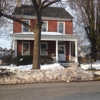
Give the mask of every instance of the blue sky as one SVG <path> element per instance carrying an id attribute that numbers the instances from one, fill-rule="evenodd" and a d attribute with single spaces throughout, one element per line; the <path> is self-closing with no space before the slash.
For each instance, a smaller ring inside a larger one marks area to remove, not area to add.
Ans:
<path id="1" fill-rule="evenodd" d="M 10 49 L 11 48 L 11 44 L 12 40 L 9 34 L 12 34 L 13 33 L 12 28 L 13 30 L 12 21 L 7 19 L 4 21 L 6 21 L 3 25 L 1 22 L 0 27 L 0 47 Z M 2 21 L 2 18 L 1 19 Z"/>
<path id="2" fill-rule="evenodd" d="M 0 36 L 0 47 L 10 49 L 11 48 L 11 44 L 12 40 L 8 38 L 1 38 Z"/>

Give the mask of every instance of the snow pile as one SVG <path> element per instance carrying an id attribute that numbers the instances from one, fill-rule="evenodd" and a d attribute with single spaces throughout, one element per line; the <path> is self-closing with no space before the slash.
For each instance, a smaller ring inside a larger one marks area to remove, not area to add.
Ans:
<path id="1" fill-rule="evenodd" d="M 43 82 L 57 82 L 62 81 L 66 82 L 75 81 L 90 80 L 93 80 L 94 74 L 91 72 L 85 71 L 82 69 L 78 67 L 76 67 L 78 66 L 74 64 L 72 67 L 66 68 L 63 67 L 59 64 L 56 63 L 54 64 L 41 66 L 41 69 L 29 70 L 31 67 L 32 69 L 32 65 L 29 65 L 29 69 L 27 68 L 28 66 L 24 67 L 26 66 L 19 66 L 19 70 L 16 66 L 12 66 L 10 71 L 14 72 L 16 74 L 9 76 L 5 76 L 0 78 L 0 84 L 17 84 L 28 83 Z M 28 70 L 25 70 L 26 69 Z"/>

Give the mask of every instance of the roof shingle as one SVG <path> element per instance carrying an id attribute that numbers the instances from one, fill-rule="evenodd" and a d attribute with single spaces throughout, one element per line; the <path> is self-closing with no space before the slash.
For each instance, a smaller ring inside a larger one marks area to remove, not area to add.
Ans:
<path id="1" fill-rule="evenodd" d="M 73 18 L 64 8 L 56 7 L 49 7 L 45 8 L 42 12 L 42 16 L 45 17 L 50 17 L 63 18 Z M 35 16 L 35 11 L 34 6 L 30 5 L 21 5 L 21 7 L 16 7 L 14 13 L 12 14 L 17 15 L 26 15 Z"/>

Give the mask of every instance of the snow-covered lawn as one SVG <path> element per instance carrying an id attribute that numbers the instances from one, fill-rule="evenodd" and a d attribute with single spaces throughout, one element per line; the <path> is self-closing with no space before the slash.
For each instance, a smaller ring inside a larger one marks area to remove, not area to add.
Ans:
<path id="1" fill-rule="evenodd" d="M 12 65 L 6 66 L 0 66 L 0 68 L 9 69 L 12 71 L 12 70 L 16 70 L 25 71 L 32 69 L 32 65 L 25 65 L 17 66 L 10 64 Z M 45 64 L 40 66 L 40 69 L 63 69 L 65 68 L 58 63 L 53 63 L 55 64 Z"/>
<path id="2" fill-rule="evenodd" d="M 10 64 L 12 65 L 6 66 L 0 66 L 0 68 L 3 68 L 13 70 L 17 70 L 24 71 L 32 69 L 32 65 L 25 65 L 17 66 Z M 40 69 L 64 69 L 64 67 L 58 63 L 53 63 L 55 64 L 45 64 L 40 66 Z M 80 65 L 82 69 L 86 70 L 91 69 L 91 64 L 82 64 Z M 95 62 L 93 65 L 92 63 L 92 68 L 94 68 L 98 70 L 99 68 L 100 70 L 100 61 Z"/>
<path id="3" fill-rule="evenodd" d="M 92 67 L 91 64 L 82 64 L 80 65 L 82 69 L 87 70 L 92 68 L 90 67 L 97 69 L 98 71 L 100 68 L 100 61 L 95 62 L 93 65 L 92 63 Z"/>

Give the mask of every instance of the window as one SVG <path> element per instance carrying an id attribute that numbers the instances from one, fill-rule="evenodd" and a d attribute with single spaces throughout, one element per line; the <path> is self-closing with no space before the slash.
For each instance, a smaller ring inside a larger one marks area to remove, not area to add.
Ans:
<path id="1" fill-rule="evenodd" d="M 58 32 L 61 33 L 65 33 L 65 23 L 63 22 L 58 22 Z"/>
<path id="2" fill-rule="evenodd" d="M 22 42 L 22 55 L 30 55 L 30 43 L 28 42 Z"/>
<path id="3" fill-rule="evenodd" d="M 22 27 L 22 31 L 25 32 L 29 32 L 29 29 L 23 25 Z M 24 23 L 25 21 L 28 25 L 29 24 L 29 20 L 24 20 Z"/>
<path id="4" fill-rule="evenodd" d="M 48 31 L 48 22 L 47 21 L 43 21 L 42 27 L 41 31 L 45 31 L 44 32 Z"/>
<path id="5" fill-rule="evenodd" d="M 41 55 L 48 55 L 47 47 L 47 43 L 41 43 Z"/>

